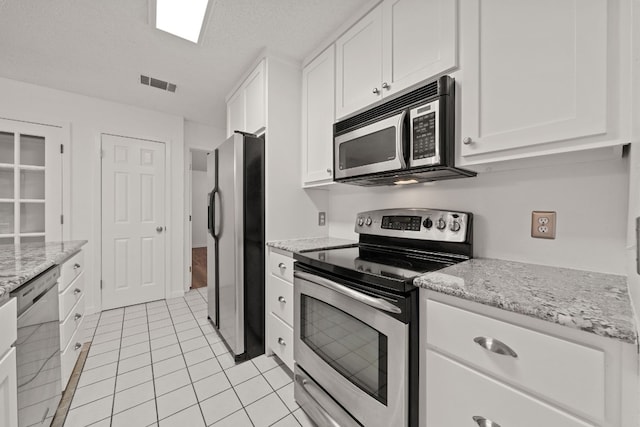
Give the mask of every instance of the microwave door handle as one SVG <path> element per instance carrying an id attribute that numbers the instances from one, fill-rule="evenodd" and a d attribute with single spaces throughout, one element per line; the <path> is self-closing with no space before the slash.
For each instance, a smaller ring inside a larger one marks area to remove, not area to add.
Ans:
<path id="1" fill-rule="evenodd" d="M 385 300 L 380 298 L 372 297 L 340 284 L 325 278 L 304 272 L 294 271 L 294 277 L 311 282 L 325 287 L 377 309 L 397 314 L 401 313 L 401 309 L 397 307 Z"/>
<path id="2" fill-rule="evenodd" d="M 404 127 L 405 119 L 407 114 L 407 110 L 403 110 L 399 117 L 398 122 L 396 128 L 396 155 L 400 161 L 402 170 L 407 168 L 406 158 L 404 150 L 405 146 L 404 142 L 405 138 L 405 125 Z"/>

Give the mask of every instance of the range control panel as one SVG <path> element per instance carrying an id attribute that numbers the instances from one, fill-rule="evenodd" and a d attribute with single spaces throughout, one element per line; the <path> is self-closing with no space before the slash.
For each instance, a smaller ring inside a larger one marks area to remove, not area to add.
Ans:
<path id="1" fill-rule="evenodd" d="M 472 218 L 472 214 L 466 213 L 432 209 L 409 208 L 407 209 L 388 209 L 362 212 L 357 215 L 355 229 L 357 233 L 391 237 L 398 237 L 412 239 L 452 242 L 466 242 Z"/>

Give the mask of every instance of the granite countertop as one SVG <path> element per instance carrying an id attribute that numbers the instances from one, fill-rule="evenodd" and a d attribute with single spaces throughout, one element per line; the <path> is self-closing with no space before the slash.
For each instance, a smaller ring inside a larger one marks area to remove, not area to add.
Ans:
<path id="1" fill-rule="evenodd" d="M 635 344 L 638 337 L 625 276 L 598 273 L 562 268 L 493 259 L 484 259 L 480 258 L 466 261 L 438 271 L 425 274 L 413 280 L 415 285 L 427 289 L 551 322 L 629 343 Z"/>
<path id="2" fill-rule="evenodd" d="M 273 241 L 267 242 L 267 246 L 283 250 L 289 252 L 305 252 L 317 250 L 322 250 L 332 248 L 356 246 L 358 242 L 345 239 L 329 237 L 317 237 L 315 238 L 307 238 Z"/>
<path id="3" fill-rule="evenodd" d="M 48 268 L 56 264 L 60 264 L 81 248 L 88 241 L 84 240 L 78 241 L 52 242 L 42 242 L 26 243 L 18 245 L 5 244 L 0 246 L 0 305 L 9 297 L 9 293 Z"/>

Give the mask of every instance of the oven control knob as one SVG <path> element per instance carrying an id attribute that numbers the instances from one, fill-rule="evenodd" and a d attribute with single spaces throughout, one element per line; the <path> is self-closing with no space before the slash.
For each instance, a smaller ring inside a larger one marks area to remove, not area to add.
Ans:
<path id="1" fill-rule="evenodd" d="M 459 222 L 454 220 L 451 224 L 450 227 L 451 231 L 456 232 L 460 230 L 461 228 L 461 226 Z"/>
<path id="2" fill-rule="evenodd" d="M 357 220 L 358 227 L 359 226 L 363 226 L 364 222 L 364 219 L 361 217 L 360 216 Z"/>
<path id="3" fill-rule="evenodd" d="M 429 218 L 427 218 L 423 221 L 422 225 L 427 229 L 430 229 L 433 225 L 433 221 Z"/>
<path id="4" fill-rule="evenodd" d="M 371 217 L 367 217 L 366 222 L 365 220 L 365 224 L 368 226 L 371 226 L 372 222 L 372 221 Z"/>
<path id="5" fill-rule="evenodd" d="M 438 218 L 437 224 L 436 226 L 438 230 L 444 230 L 446 227 L 446 221 L 445 223 L 444 219 L 440 218 L 439 220 Z"/>

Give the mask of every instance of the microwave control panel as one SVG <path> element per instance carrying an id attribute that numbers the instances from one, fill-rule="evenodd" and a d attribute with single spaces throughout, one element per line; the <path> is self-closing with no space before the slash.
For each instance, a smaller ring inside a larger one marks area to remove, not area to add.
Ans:
<path id="1" fill-rule="evenodd" d="M 439 117 L 439 101 L 436 100 L 426 104 L 421 105 L 410 110 L 409 114 L 410 122 L 410 166 L 434 166 L 440 164 L 440 143 L 439 145 L 440 134 L 438 125 Z"/>

